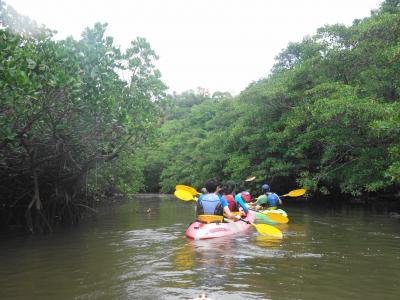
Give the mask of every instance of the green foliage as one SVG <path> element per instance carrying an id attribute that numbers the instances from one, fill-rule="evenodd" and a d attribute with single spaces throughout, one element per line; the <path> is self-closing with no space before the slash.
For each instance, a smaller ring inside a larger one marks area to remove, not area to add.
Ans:
<path id="1" fill-rule="evenodd" d="M 89 187 L 97 189 L 113 183 L 124 192 L 138 191 L 143 185 L 143 164 L 133 158 L 138 148 L 154 137 L 160 111 L 157 103 L 164 97 L 165 86 L 160 79 L 160 72 L 153 66 L 157 57 L 144 38 L 137 38 L 124 53 L 113 43 L 113 38 L 105 36 L 106 24 L 98 24 L 91 28 L 87 28 L 79 41 L 69 38 L 59 41 L 53 41 L 50 35 L 28 35 L 5 29 L 0 30 L 0 113 L 0 176 L 4 187 L 1 191 L 2 207 L 10 215 L 3 218 L 11 224 L 23 221 L 31 231 L 51 230 L 53 222 L 68 220 L 75 221 L 80 215 L 80 207 L 88 207 L 92 205 L 87 197 L 85 182 L 98 183 Z M 121 73 L 130 75 L 129 81 L 121 80 Z"/>
<path id="2" fill-rule="evenodd" d="M 237 97 L 212 97 L 208 100 L 199 100 L 199 96 L 189 92 L 181 95 L 175 95 L 171 101 L 175 106 L 161 129 L 163 133 L 157 148 L 162 158 L 159 164 L 160 183 L 163 191 L 171 191 L 176 183 L 190 184 L 200 187 L 205 179 L 212 177 L 239 180 L 251 175 L 257 176 L 259 182 L 266 180 L 273 184 L 273 188 L 285 193 L 289 186 L 299 185 L 313 191 L 328 194 L 339 192 L 356 195 L 373 192 L 395 190 L 399 183 L 399 149 L 400 47 L 400 20 L 399 1 L 388 0 L 368 18 L 356 21 L 349 27 L 339 24 L 321 27 L 315 36 L 305 38 L 299 43 L 292 43 L 276 57 L 276 63 L 270 76 L 250 85 Z"/>

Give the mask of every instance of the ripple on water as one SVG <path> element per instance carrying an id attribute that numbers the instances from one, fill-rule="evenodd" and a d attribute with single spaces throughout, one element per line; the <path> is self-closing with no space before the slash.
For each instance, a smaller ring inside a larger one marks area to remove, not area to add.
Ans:
<path id="1" fill-rule="evenodd" d="M 295 258 L 322 258 L 324 255 L 323 254 L 309 253 L 292 253 L 288 256 Z"/>
<path id="2" fill-rule="evenodd" d="M 142 248 L 147 246 L 153 243 L 161 243 L 174 240 L 180 237 L 176 234 L 172 234 L 174 233 L 165 228 L 161 229 L 143 229 L 128 231 L 125 235 L 129 237 L 122 242 L 128 244 L 133 247 L 137 247 Z"/>
<path id="3" fill-rule="evenodd" d="M 387 234 L 383 232 L 368 232 L 369 235 L 378 236 L 384 236 Z"/>
<path id="4" fill-rule="evenodd" d="M 248 243 L 244 245 L 243 245 L 239 248 L 232 250 L 235 254 L 235 258 L 242 259 L 262 257 L 265 258 L 265 257 L 270 258 L 282 257 L 286 255 L 288 251 L 280 249 L 275 248 L 267 247 L 264 248 L 259 246 L 261 242 L 259 242 L 255 244 Z M 273 244 L 271 245 L 276 245 L 274 240 L 264 240 L 265 243 L 271 242 Z"/>

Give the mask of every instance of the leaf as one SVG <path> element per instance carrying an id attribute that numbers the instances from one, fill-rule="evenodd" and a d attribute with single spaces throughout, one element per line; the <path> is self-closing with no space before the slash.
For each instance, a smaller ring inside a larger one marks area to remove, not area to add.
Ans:
<path id="1" fill-rule="evenodd" d="M 30 69 L 34 69 L 36 66 L 37 65 L 35 61 L 29 58 L 26 59 L 26 60 L 28 63 L 28 68 Z"/>

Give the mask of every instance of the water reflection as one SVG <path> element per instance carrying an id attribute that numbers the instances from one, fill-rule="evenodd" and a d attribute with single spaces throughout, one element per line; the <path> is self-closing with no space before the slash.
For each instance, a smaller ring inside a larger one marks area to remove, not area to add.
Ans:
<path id="1" fill-rule="evenodd" d="M 235 261 L 231 252 L 232 250 L 232 243 L 234 236 L 229 236 L 224 238 L 199 241 L 191 241 L 191 242 L 195 255 L 197 270 L 201 273 L 197 280 L 198 284 L 206 286 L 217 287 L 223 286 L 226 281 L 226 277 L 230 274 L 235 265 Z"/>
<path id="2" fill-rule="evenodd" d="M 177 250 L 175 256 L 175 266 L 177 270 L 187 270 L 189 269 L 195 271 L 196 276 L 192 278 L 198 286 L 212 287 L 216 288 L 222 286 L 225 282 L 226 274 L 230 273 L 234 267 L 235 261 L 231 252 L 234 236 L 222 238 L 196 241 L 190 240 L 182 247 Z"/>
<path id="3" fill-rule="evenodd" d="M 281 246 L 283 240 L 267 236 L 262 235 L 258 235 L 255 240 L 255 244 L 260 247 L 265 248 L 279 250 Z"/>
<path id="4" fill-rule="evenodd" d="M 192 245 L 188 243 L 183 246 L 179 248 L 175 251 L 174 259 L 175 269 L 181 271 L 186 270 L 190 270 L 194 268 L 194 263 L 195 257 Z"/>

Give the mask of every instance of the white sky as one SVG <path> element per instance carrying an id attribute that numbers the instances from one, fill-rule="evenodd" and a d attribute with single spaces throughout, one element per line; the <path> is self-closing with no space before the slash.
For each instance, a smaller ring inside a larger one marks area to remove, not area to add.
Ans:
<path id="1" fill-rule="evenodd" d="M 268 75 L 273 64 L 275 56 L 291 42 L 301 41 L 304 36 L 315 34 L 316 29 L 326 24 L 342 23 L 348 25 L 355 19 L 369 16 L 371 10 L 377 9 L 383 0 L 155 0 L 8 0 L 4 0 L 19 12 L 59 32 L 57 37 L 61 38 L 71 35 L 78 39 L 85 27 L 91 26 L 96 22 L 105 22 L 109 24 L 106 34 L 114 37 L 115 43 L 125 48 L 133 40 L 138 36 L 145 37 L 160 57 L 157 66 L 161 71 L 163 80 L 170 88 L 170 92 L 175 91 L 179 92 L 200 87 L 208 88 L 211 93 L 215 91 L 226 91 L 236 94 L 243 90 L 250 83 Z"/>

